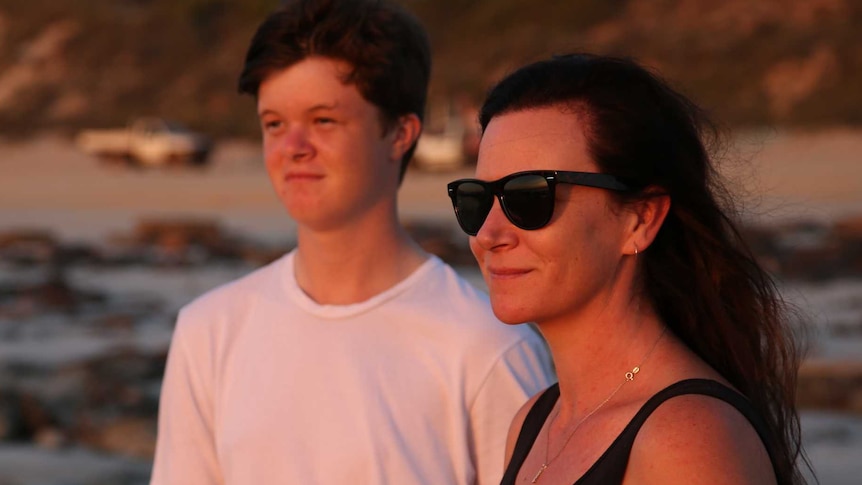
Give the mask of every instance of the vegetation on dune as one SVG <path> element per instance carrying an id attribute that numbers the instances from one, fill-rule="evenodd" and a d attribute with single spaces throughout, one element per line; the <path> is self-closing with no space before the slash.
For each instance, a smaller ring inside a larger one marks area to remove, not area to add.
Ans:
<path id="1" fill-rule="evenodd" d="M 444 104 L 456 97 L 479 101 L 489 84 L 516 66 L 554 53 L 585 51 L 631 56 L 656 69 L 727 124 L 762 125 L 806 126 L 862 123 L 862 35 L 854 26 L 862 25 L 862 4 L 849 0 L 722 0 L 664 0 L 652 2 L 625 0 L 399 0 L 418 15 L 428 28 L 435 55 L 431 103 Z M 249 40 L 258 22 L 280 2 L 273 0 L 230 1 L 226 0 L 0 0 L 0 134 L 30 134 L 46 129 L 74 131 L 82 127 L 118 125 L 138 115 L 154 114 L 174 119 L 215 135 L 254 135 L 257 131 L 252 99 L 236 95 L 236 78 Z"/>

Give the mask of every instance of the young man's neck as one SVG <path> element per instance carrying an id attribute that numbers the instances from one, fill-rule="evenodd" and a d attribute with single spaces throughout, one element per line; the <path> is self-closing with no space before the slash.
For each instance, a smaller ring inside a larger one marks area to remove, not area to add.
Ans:
<path id="1" fill-rule="evenodd" d="M 396 220 L 391 220 L 371 228 L 366 224 L 347 227 L 333 231 L 320 232 L 301 227 L 298 234 L 298 246 L 295 259 L 295 277 L 300 288 L 315 301 L 321 304 L 350 304 L 364 301 L 398 284 L 425 262 L 428 256 L 409 236 Z"/>

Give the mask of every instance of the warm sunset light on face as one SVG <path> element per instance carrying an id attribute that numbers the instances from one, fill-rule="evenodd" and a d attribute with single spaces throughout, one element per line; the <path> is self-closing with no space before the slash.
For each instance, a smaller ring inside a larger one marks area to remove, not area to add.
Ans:
<path id="1" fill-rule="evenodd" d="M 600 315 L 620 266 L 627 216 L 614 191 L 563 183 L 556 186 L 551 217 L 529 229 L 519 228 L 502 210 L 498 193 L 475 235 L 466 235 L 456 218 L 446 184 L 459 179 L 497 180 L 515 172 L 546 170 L 598 172 L 589 119 L 555 107 L 506 112 L 492 118 L 483 134 L 476 119 L 490 87 L 517 67 L 583 46 L 598 54 L 631 57 L 703 108 L 718 127 L 717 143 L 710 146 L 718 173 L 734 195 L 741 235 L 797 314 L 810 348 L 799 370 L 797 397 L 804 446 L 822 485 L 858 484 L 862 466 L 862 72 L 862 2 L 847 0 L 690 0 L 642 1 L 394 0 L 419 19 L 431 43 L 430 88 L 408 115 L 420 137 L 403 179 L 399 179 L 403 149 L 393 149 L 400 133 L 383 113 L 402 106 L 366 95 L 377 81 L 385 94 L 403 91 L 407 82 L 380 82 L 410 63 L 381 63 L 362 48 L 372 76 L 359 79 L 348 61 L 316 52 L 268 70 L 254 93 L 237 94 L 238 78 L 259 22 L 288 1 L 175 0 L 78 2 L 0 1 L 0 484 L 149 484 L 156 450 L 161 391 L 178 319 L 188 305 L 226 286 L 244 292 L 248 276 L 295 251 L 302 236 L 319 251 L 248 295 L 248 315 L 279 314 L 285 286 L 335 313 L 381 294 L 395 302 L 401 284 L 429 254 L 455 269 L 450 284 L 459 288 L 463 277 L 483 294 L 472 294 L 508 332 L 526 322 L 566 323 L 572 315 Z M 336 354 L 376 370 L 354 381 L 357 395 L 377 379 L 386 384 L 374 403 L 335 402 L 357 414 L 393 405 L 407 393 L 384 379 L 418 385 L 407 372 L 417 366 L 444 380 L 449 359 L 423 352 L 441 338 L 436 329 L 406 343 L 390 341 L 398 329 L 363 335 L 371 344 L 360 352 L 330 336 L 301 348 L 309 362 Z M 270 377 L 275 394 L 290 380 L 261 350 L 244 362 L 216 331 L 189 340 L 227 355 L 222 368 Z M 213 426 L 214 463 L 252 453 L 240 443 L 249 435 L 289 441 L 276 425 L 232 429 L 226 445 L 224 429 Z M 456 329 L 462 323 L 445 312 L 462 311 L 447 300 L 397 310 L 404 327 L 438 312 Z M 440 432 L 425 415 L 402 413 L 386 426 L 394 434 L 405 425 Z M 257 335 L 260 342 L 305 342 L 286 325 Z M 219 307 L 198 318 L 215 325 L 235 319 L 236 307 Z M 321 300 L 353 284 L 350 303 Z M 411 461 L 395 441 L 379 454 Z M 411 350 L 409 363 L 389 361 L 387 351 Z M 223 362 L 190 353 L 190 360 L 221 370 Z M 220 416 L 224 409 L 201 398 L 196 406 Z M 459 446 L 427 446 L 427 453 L 450 453 Z M 209 377 L 188 371 L 189 389 Z M 241 384 L 212 388 L 230 397 Z M 482 381 L 472 374 L 460 384 L 480 388 Z M 326 405 L 304 399 L 309 415 Z M 280 346 L 270 354 L 287 361 L 289 352 Z M 244 338 L 252 328 L 225 325 Z M 475 408 L 500 412 L 491 399 Z M 375 244 L 377 232 L 399 243 Z M 312 266 L 328 278 L 303 277 Z M 394 50 L 408 44 L 377 42 Z M 471 429 L 456 436 L 474 441 Z M 477 471 L 464 463 L 465 477 Z"/>

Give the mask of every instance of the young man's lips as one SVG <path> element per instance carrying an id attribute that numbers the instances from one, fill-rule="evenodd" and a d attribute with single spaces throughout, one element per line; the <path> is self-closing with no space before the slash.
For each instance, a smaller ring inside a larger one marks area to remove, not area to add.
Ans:
<path id="1" fill-rule="evenodd" d="M 285 174 L 284 179 L 287 181 L 309 181 L 318 180 L 323 178 L 322 174 L 307 173 L 301 172 L 293 172 Z"/>

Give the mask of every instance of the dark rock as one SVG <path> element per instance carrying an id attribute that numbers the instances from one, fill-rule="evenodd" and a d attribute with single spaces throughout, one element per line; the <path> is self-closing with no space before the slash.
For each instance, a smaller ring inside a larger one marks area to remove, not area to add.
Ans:
<path id="1" fill-rule="evenodd" d="M 55 417 L 44 403 L 35 396 L 29 393 L 23 393 L 18 396 L 18 401 L 20 417 L 20 424 L 22 427 L 22 437 L 35 441 L 41 437 L 45 439 L 48 435 L 52 435 L 56 438 L 60 433 L 60 426 Z M 63 438 L 52 439 L 50 443 L 56 443 Z"/>
<path id="2" fill-rule="evenodd" d="M 744 227 L 741 233 L 761 264 L 774 275 L 783 279 L 819 281 L 843 277 L 857 277 L 862 274 L 862 217 L 843 219 L 831 225 L 814 221 L 798 221 L 778 226 Z"/>
<path id="3" fill-rule="evenodd" d="M 21 407 L 17 393 L 13 394 L 6 389 L 0 393 L 0 441 L 19 441 L 27 438 L 27 432 L 24 427 L 21 415 Z"/>
<path id="4" fill-rule="evenodd" d="M 807 409 L 820 409 L 862 414 L 862 362 L 822 361 L 811 360 L 804 363 L 800 369 L 797 390 L 797 403 L 800 408 Z"/>
<path id="5" fill-rule="evenodd" d="M 30 308 L 34 311 L 56 311 L 68 313 L 76 313 L 84 304 L 97 303 L 102 303 L 106 302 L 106 296 L 101 293 L 79 289 L 74 287 L 68 282 L 62 269 L 55 266 L 51 268 L 50 273 L 45 281 L 41 283 L 25 285 L 0 285 L 0 314 L 4 313 L 4 307 L 25 308 Z"/>
<path id="6" fill-rule="evenodd" d="M 136 416 L 120 416 L 115 418 L 90 420 L 85 427 L 80 428 L 76 436 L 78 442 L 93 448 L 109 453 L 141 458 L 150 459 L 154 456 L 157 431 L 157 421 L 155 416 L 146 417 Z"/>
<path id="7" fill-rule="evenodd" d="M 14 230 L 0 233 L 0 259 L 21 265 L 45 264 L 52 260 L 57 252 L 59 246 L 53 234 L 47 231 L 37 230 Z"/>
<path id="8" fill-rule="evenodd" d="M 202 220 L 188 219 L 186 220 L 141 220 L 134 231 L 133 239 L 137 244 L 152 248 L 154 252 L 154 256 L 164 264 L 184 264 L 204 262 L 211 259 L 238 259 L 237 241 L 225 233 L 216 221 L 210 220 Z"/>

